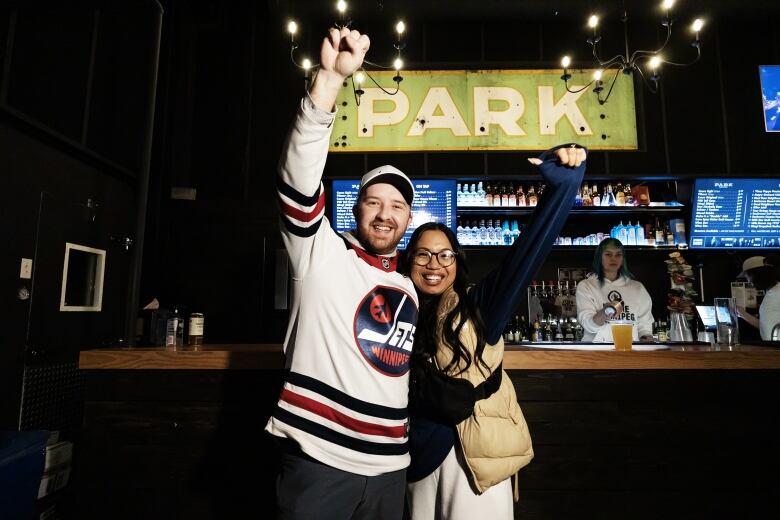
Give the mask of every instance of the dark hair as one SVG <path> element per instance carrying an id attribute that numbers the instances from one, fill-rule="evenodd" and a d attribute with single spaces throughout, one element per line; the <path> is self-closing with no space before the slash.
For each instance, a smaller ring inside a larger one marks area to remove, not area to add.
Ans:
<path id="1" fill-rule="evenodd" d="M 755 288 L 762 290 L 767 290 L 774 286 L 780 279 L 780 256 L 777 255 L 765 256 L 764 266 L 749 269 L 746 274 Z"/>
<path id="2" fill-rule="evenodd" d="M 459 335 L 466 323 L 470 320 L 475 331 L 477 340 L 474 355 L 478 363 L 489 370 L 482 357 L 486 342 L 486 328 L 474 300 L 467 295 L 469 285 L 468 268 L 465 253 L 452 230 L 443 224 L 432 222 L 419 226 L 412 235 L 400 263 L 400 271 L 407 276 L 411 274 L 413 254 L 423 233 L 427 231 L 440 231 L 445 234 L 456 254 L 456 273 L 453 288 L 458 297 L 458 304 L 444 316 L 441 329 L 444 342 L 452 348 L 453 354 L 451 362 L 441 369 L 446 372 L 458 367 L 464 361 L 464 368 L 456 373 L 462 373 L 475 362 L 471 354 L 460 340 Z M 433 296 L 426 295 L 418 291 L 420 307 L 412 355 L 412 362 L 434 357 L 437 349 L 438 309 L 441 295 Z"/>
<path id="3" fill-rule="evenodd" d="M 608 248 L 618 249 L 623 255 L 623 259 L 618 276 L 624 276 L 630 279 L 634 279 L 635 278 L 628 268 L 623 244 L 618 239 L 612 238 L 605 238 L 598 246 L 594 254 L 592 269 L 593 273 L 596 274 L 601 285 L 604 283 L 604 274 L 602 262 L 602 256 L 605 250 Z"/>

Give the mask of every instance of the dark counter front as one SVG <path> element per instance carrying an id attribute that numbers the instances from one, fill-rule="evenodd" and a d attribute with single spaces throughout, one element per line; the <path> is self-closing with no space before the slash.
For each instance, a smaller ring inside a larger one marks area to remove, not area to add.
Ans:
<path id="1" fill-rule="evenodd" d="M 594 518 L 755 518 L 780 511 L 777 472 L 780 462 L 780 441 L 772 427 L 780 414 L 780 348 L 743 346 L 727 352 L 680 344 L 668 350 L 637 352 L 565 351 L 509 346 L 505 361 L 531 430 L 537 458 L 521 472 L 517 519 Z M 76 461 L 83 518 L 103 518 L 107 512 L 114 518 L 273 518 L 275 476 L 278 466 L 278 449 L 262 429 L 275 404 L 282 381 L 283 359 L 278 345 L 241 345 L 174 351 L 155 349 L 94 350 L 82 352 L 81 365 L 87 376 L 84 427 Z"/>

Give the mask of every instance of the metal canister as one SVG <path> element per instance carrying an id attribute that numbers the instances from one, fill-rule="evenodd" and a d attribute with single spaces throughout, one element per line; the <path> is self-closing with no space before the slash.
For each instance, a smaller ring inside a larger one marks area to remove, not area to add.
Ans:
<path id="1" fill-rule="evenodd" d="M 204 315 L 201 313 L 191 313 L 189 318 L 188 337 L 188 345 L 200 345 L 203 343 Z"/>

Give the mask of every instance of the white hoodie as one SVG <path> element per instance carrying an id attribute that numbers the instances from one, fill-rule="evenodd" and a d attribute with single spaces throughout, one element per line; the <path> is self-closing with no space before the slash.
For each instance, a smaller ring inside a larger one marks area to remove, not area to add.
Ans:
<path id="1" fill-rule="evenodd" d="M 652 335 L 652 298 L 640 282 L 622 276 L 612 282 L 605 278 L 602 285 L 595 274 L 591 274 L 587 279 L 581 281 L 577 286 L 576 294 L 577 316 L 584 329 L 583 341 L 600 342 L 613 342 L 611 327 L 607 324 L 599 326 L 593 320 L 594 315 L 603 308 L 605 303 L 623 302 L 623 307 L 621 312 L 611 318 L 634 321 L 633 338 L 636 342 L 642 335 Z"/>

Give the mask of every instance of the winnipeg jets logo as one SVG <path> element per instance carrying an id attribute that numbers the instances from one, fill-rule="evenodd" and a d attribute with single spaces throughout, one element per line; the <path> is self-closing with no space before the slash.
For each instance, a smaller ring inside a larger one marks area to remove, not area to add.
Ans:
<path id="1" fill-rule="evenodd" d="M 407 373 L 409 366 L 409 358 L 413 345 L 417 312 L 417 307 L 411 296 L 397 288 L 377 286 L 364 297 L 357 310 L 354 323 L 354 334 L 358 348 L 369 364 L 382 373 L 391 376 L 400 376 Z"/>

